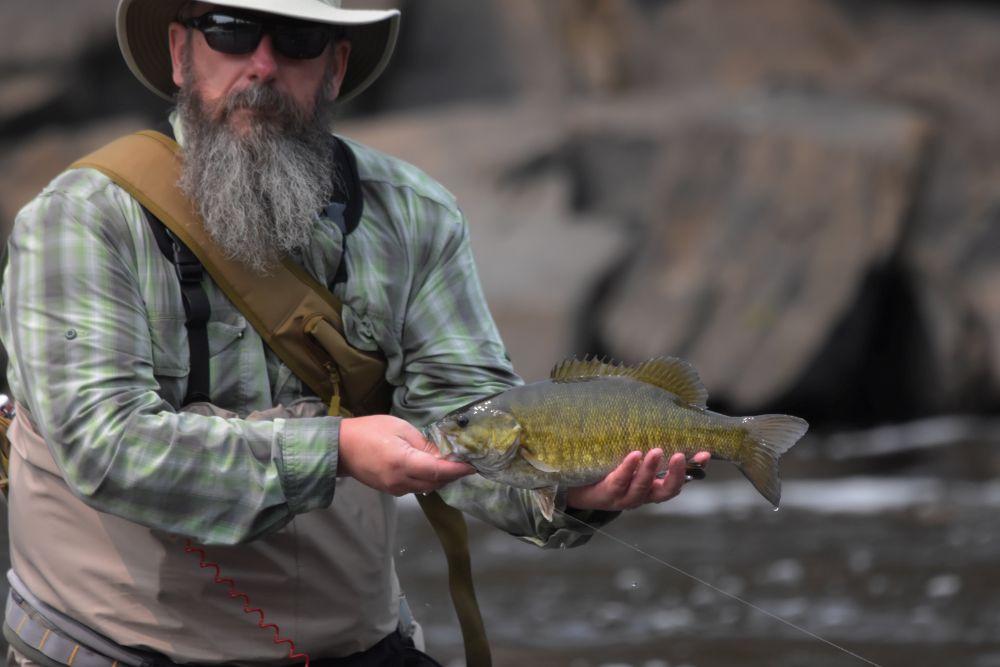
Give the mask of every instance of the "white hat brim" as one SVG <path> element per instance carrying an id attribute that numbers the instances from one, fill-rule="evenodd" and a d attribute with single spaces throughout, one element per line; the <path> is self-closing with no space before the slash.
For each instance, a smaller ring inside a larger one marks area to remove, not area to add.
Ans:
<path id="1" fill-rule="evenodd" d="M 351 10 L 335 7 L 318 0 L 212 0 L 213 4 L 285 16 L 340 26 L 352 45 L 348 66 L 338 99 L 344 101 L 356 96 L 371 84 L 384 70 L 390 59 L 398 37 L 400 14 L 397 10 Z M 168 37 L 168 26 L 176 17 L 179 10 L 189 0 L 120 0 L 117 12 L 117 34 L 120 48 L 127 65 L 140 82 L 161 97 L 172 100 L 178 89 L 173 82 Z"/>

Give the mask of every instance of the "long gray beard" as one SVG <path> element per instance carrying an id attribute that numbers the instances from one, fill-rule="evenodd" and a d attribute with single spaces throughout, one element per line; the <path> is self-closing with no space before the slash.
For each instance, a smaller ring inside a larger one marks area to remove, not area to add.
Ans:
<path id="1" fill-rule="evenodd" d="M 197 94 L 186 88 L 178 96 L 178 111 L 183 122 L 184 140 L 180 188 L 198 207 L 208 233 L 228 257 L 242 262 L 258 273 L 266 274 L 283 255 L 307 246 L 319 211 L 329 203 L 337 186 L 333 138 L 330 132 L 332 103 L 322 93 L 316 101 L 316 113 L 304 115 L 291 99 L 267 85 L 258 85 L 227 98 L 211 113 Z M 230 114 L 239 109 L 255 109 L 251 130 L 243 137 L 227 123 Z"/>

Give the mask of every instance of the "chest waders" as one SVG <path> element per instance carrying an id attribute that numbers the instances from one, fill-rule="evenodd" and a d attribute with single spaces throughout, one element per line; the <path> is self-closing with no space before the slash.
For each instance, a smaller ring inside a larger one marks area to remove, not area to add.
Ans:
<path id="1" fill-rule="evenodd" d="M 171 138 L 158 132 L 144 131 L 117 140 L 75 163 L 72 167 L 97 169 L 123 188 L 145 208 L 161 248 L 174 263 L 181 283 L 192 353 L 188 400 L 208 397 L 207 299 L 200 287 L 203 266 L 267 344 L 306 385 L 328 404 L 330 416 L 357 416 L 389 413 L 392 387 L 385 379 L 386 361 L 381 354 L 362 351 L 349 345 L 344 335 L 340 301 L 287 257 L 267 276 L 259 276 L 238 262 L 226 258 L 211 240 L 187 198 L 176 188 L 180 173 L 179 145 Z M 464 514 L 446 504 L 436 492 L 416 497 L 442 545 L 447 559 L 450 593 L 460 623 L 468 667 L 489 667 L 492 663 L 487 637 L 473 587 Z M 352 168 L 356 171 L 349 149 L 340 144 Z M 167 226 L 175 239 L 170 239 L 161 226 Z M 359 192 L 353 205 L 362 205 Z"/>

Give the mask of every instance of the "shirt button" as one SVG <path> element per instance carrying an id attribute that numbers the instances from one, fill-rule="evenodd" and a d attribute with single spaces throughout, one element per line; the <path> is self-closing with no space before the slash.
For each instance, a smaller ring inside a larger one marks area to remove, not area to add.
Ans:
<path id="1" fill-rule="evenodd" d="M 67 340 L 73 340 L 77 338 L 78 334 L 76 330 L 71 329 L 66 332 L 65 336 Z"/>

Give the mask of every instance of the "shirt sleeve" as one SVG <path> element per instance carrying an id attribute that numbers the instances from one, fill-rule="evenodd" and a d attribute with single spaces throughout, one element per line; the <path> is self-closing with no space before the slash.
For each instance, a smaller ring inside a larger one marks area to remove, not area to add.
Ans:
<path id="1" fill-rule="evenodd" d="M 467 222 L 459 213 L 439 221 L 432 234 L 425 235 L 431 246 L 417 256 L 434 258 L 419 269 L 407 314 L 404 339 L 405 383 L 395 394 L 394 413 L 418 426 L 424 426 L 451 411 L 478 399 L 496 394 L 522 382 L 515 373 L 483 294 L 471 250 Z M 532 501 L 530 492 L 473 475 L 462 479 L 440 491 L 446 502 L 527 542 L 543 547 L 569 547 L 584 543 L 597 527 L 613 519 L 618 513 L 596 512 L 557 513 L 552 522 L 545 520 Z M 557 496 L 557 509 L 565 510 L 565 493 Z"/>
<path id="2" fill-rule="evenodd" d="M 84 170 L 63 177 L 62 190 L 49 189 L 20 213 L 8 243 L 9 259 L 3 286 L 0 331 L 11 358 L 12 391 L 27 409 L 33 425 L 46 442 L 71 491 L 92 507 L 159 530 L 191 537 L 205 543 L 238 544 L 279 528 L 298 513 L 328 505 L 333 498 L 339 420 L 324 418 L 251 422 L 178 412 L 160 396 L 143 287 L 149 260 L 138 255 L 132 238 L 140 215 L 133 201 L 111 184 L 101 187 L 97 177 Z"/>

